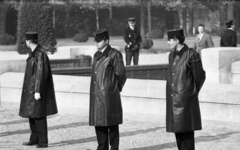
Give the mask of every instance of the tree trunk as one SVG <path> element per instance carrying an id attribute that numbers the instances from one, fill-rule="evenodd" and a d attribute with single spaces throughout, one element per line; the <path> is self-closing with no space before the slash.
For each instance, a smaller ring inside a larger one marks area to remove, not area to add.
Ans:
<path id="1" fill-rule="evenodd" d="M 96 17 L 96 29 L 99 30 L 99 9 L 97 4 L 95 11 Z"/>
<path id="2" fill-rule="evenodd" d="M 234 13 L 235 11 L 235 17 L 234 15 L 235 21 L 235 30 L 238 31 L 240 23 L 240 14 L 239 16 L 240 13 L 239 8 L 240 10 L 240 6 L 238 2 L 235 6 Z"/>
<path id="3" fill-rule="evenodd" d="M 55 29 L 56 20 L 55 13 L 55 7 L 53 5 L 53 29 Z"/>
<path id="4" fill-rule="evenodd" d="M 1 1 L 0 4 L 0 34 L 5 34 L 6 32 L 6 17 L 9 5 L 3 1 Z"/>
<path id="5" fill-rule="evenodd" d="M 195 7 L 191 6 L 189 7 L 187 13 L 188 11 L 188 26 L 189 24 L 188 29 L 188 35 L 193 35 L 194 23 L 194 9 L 193 8 Z"/>
<path id="6" fill-rule="evenodd" d="M 152 25 L 150 24 L 152 24 L 151 19 L 151 1 L 148 1 L 147 9 L 148 15 L 148 33 L 150 33 L 152 29 Z"/>
<path id="7" fill-rule="evenodd" d="M 187 9 L 185 6 L 182 10 L 182 27 L 184 31 L 184 35 L 187 37 L 188 36 L 187 31 L 187 18 L 186 20 L 187 16 Z"/>
<path id="8" fill-rule="evenodd" d="M 227 20 L 231 20 L 234 19 L 234 4 L 235 3 L 232 2 L 228 3 L 227 8 Z"/>
<path id="9" fill-rule="evenodd" d="M 181 7 L 178 11 L 179 21 L 179 28 L 183 28 L 183 15 L 182 17 L 183 13 L 182 14 L 183 11 Z"/>
<path id="10" fill-rule="evenodd" d="M 223 5 L 221 6 L 219 12 L 220 10 L 220 28 L 224 28 L 225 27 L 225 23 L 227 19 L 226 6 L 227 5 Z"/>
<path id="11" fill-rule="evenodd" d="M 69 5 L 69 2 L 66 2 L 65 9 L 65 25 L 64 29 L 65 37 L 68 38 L 71 36 L 70 33 L 70 11 L 71 9 Z"/>
<path id="12" fill-rule="evenodd" d="M 112 36 L 112 0 L 110 1 L 109 12 L 109 35 Z"/>
<path id="13" fill-rule="evenodd" d="M 142 37 L 144 38 L 145 36 L 145 11 L 144 4 L 142 0 L 140 0 L 140 5 L 141 9 L 140 7 L 141 11 L 140 9 L 141 13 L 140 11 L 141 24 L 140 27 L 141 25 L 140 29 L 141 27 L 140 32 Z"/>

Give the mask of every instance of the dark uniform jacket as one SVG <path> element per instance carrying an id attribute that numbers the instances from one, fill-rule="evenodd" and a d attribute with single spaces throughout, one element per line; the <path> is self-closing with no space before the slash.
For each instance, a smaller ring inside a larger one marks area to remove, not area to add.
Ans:
<path id="1" fill-rule="evenodd" d="M 197 130 L 202 130 L 201 119 L 199 104 L 198 94 L 205 80 L 205 72 L 203 69 L 201 60 L 199 55 L 195 50 L 189 49 L 187 45 L 183 45 L 185 46 L 178 53 L 176 50 L 172 51 L 169 55 L 169 67 L 167 80 L 166 99 L 166 128 L 167 132 L 172 132 L 176 133 L 181 132 L 185 132 Z"/>
<path id="2" fill-rule="evenodd" d="M 58 112 L 56 103 L 55 96 L 53 81 L 50 65 L 48 57 L 45 52 L 42 51 L 40 45 L 38 45 L 34 51 L 30 54 L 27 60 L 26 70 L 24 80 L 21 99 L 19 116 L 27 118 L 41 118 L 46 116 L 55 114 Z M 35 92 L 40 93 L 41 98 L 37 101 L 34 96 Z"/>
<path id="3" fill-rule="evenodd" d="M 139 51 L 140 45 L 140 44 L 142 41 L 142 36 L 141 38 L 140 31 L 139 32 L 138 28 L 135 27 L 133 31 L 129 26 L 125 28 L 124 33 L 124 40 L 126 44 L 130 45 L 130 43 L 132 43 L 130 47 L 128 49 L 126 45 L 125 50 L 127 51 L 131 51 L 134 46 L 134 45 L 138 45 L 138 49 L 135 51 Z"/>
<path id="4" fill-rule="evenodd" d="M 237 47 L 237 36 L 236 32 L 230 29 L 228 29 L 224 31 L 221 35 L 220 46 L 223 47 Z"/>
<path id="5" fill-rule="evenodd" d="M 90 91 L 90 103 L 89 126 L 109 126 L 121 124 L 123 122 L 122 107 L 120 93 L 121 92 L 126 80 L 126 74 L 121 52 L 113 48 L 112 49 L 109 44 L 108 46 L 101 55 L 99 51 L 94 54 L 94 61 L 92 67 L 92 73 Z"/>

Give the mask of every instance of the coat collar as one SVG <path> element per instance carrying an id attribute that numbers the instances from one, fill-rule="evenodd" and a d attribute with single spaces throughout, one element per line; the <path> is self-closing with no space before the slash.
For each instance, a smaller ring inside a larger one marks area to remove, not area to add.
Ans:
<path id="1" fill-rule="evenodd" d="M 36 53 L 36 51 L 38 51 L 41 47 L 42 46 L 38 45 L 37 46 L 32 53 L 33 58 L 34 57 Z"/>
<path id="2" fill-rule="evenodd" d="M 31 51 L 30 49 L 29 55 L 27 59 L 27 62 L 30 58 L 35 57 L 36 51 L 37 51 L 42 48 L 41 47 L 40 45 L 36 45 L 38 46 L 33 50 L 35 51 Z"/>
<path id="3" fill-rule="evenodd" d="M 102 56 L 108 57 L 110 50 L 112 49 L 110 45 L 108 43 L 108 45 L 104 51 L 102 52 L 98 51 L 98 55 L 96 56 L 100 57 L 104 57 Z"/>
<path id="4" fill-rule="evenodd" d="M 180 51 L 175 50 L 177 49 L 174 50 L 175 56 L 178 55 L 180 58 L 182 56 L 184 52 L 188 50 L 189 48 L 185 43 L 183 47 Z"/>

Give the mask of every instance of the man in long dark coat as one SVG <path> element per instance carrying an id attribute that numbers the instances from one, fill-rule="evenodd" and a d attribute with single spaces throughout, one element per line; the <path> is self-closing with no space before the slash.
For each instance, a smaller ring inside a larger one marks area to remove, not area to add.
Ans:
<path id="1" fill-rule="evenodd" d="M 29 121 L 31 132 L 30 140 L 22 144 L 27 146 L 36 145 L 37 148 L 41 148 L 48 147 L 47 124 L 47 120 L 46 116 L 52 115 L 57 113 L 57 107 L 56 103 L 55 96 L 53 81 L 50 65 L 48 57 L 41 47 L 38 43 L 38 34 L 35 32 L 26 32 L 25 40 L 27 47 L 30 47 L 29 53 L 29 57 L 27 58 L 27 62 L 26 69 L 23 86 L 22 93 L 19 116 L 26 118 L 29 118 Z"/>
<path id="2" fill-rule="evenodd" d="M 169 67 L 167 79 L 166 98 L 166 131 L 175 133 L 177 144 L 179 150 L 195 150 L 194 137 L 194 131 L 202 129 L 200 112 L 198 94 L 205 80 L 205 72 L 203 69 L 201 59 L 199 53 L 189 48 L 184 42 L 185 39 L 182 28 L 178 30 L 172 30 L 168 31 L 168 43 L 172 50 L 169 55 Z"/>
<path id="3" fill-rule="evenodd" d="M 92 67 L 92 73 L 90 91 L 90 103 L 89 126 L 95 126 L 96 135 L 97 135 L 98 146 L 97 150 L 108 150 L 110 145 L 112 150 L 119 150 L 119 124 L 123 123 L 122 107 L 120 93 L 121 92 L 126 80 L 126 74 L 121 52 L 113 48 L 109 44 L 109 36 L 107 30 L 102 29 L 95 32 L 94 35 L 97 46 L 98 51 L 94 55 L 94 61 Z"/>
<path id="4" fill-rule="evenodd" d="M 133 63 L 134 65 L 138 65 L 139 57 L 140 46 L 142 41 L 142 37 L 141 37 L 139 29 L 136 26 L 136 19 L 134 17 L 130 17 L 129 19 L 128 17 L 128 25 L 124 30 L 124 39 L 125 43 L 126 61 L 126 65 L 130 65 L 133 57 Z"/>
<path id="5" fill-rule="evenodd" d="M 235 30 L 234 32 L 235 26 L 233 20 L 228 21 L 226 23 L 227 29 L 221 34 L 220 45 L 222 47 L 237 47 L 237 34 Z"/>

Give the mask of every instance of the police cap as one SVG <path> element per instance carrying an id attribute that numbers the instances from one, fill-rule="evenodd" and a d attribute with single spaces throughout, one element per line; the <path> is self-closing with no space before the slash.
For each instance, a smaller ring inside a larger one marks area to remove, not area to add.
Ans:
<path id="1" fill-rule="evenodd" d="M 26 33 L 25 31 L 25 40 L 30 40 L 37 41 L 38 39 L 38 33 L 36 32 L 31 31 L 27 31 Z"/>
<path id="2" fill-rule="evenodd" d="M 181 38 L 185 37 L 184 36 L 184 34 L 183 29 L 178 29 L 174 30 L 169 30 L 167 31 L 168 37 L 168 39 Z"/>
<path id="3" fill-rule="evenodd" d="M 226 26 L 230 26 L 233 25 L 233 20 L 229 20 L 226 22 Z"/>
<path id="4" fill-rule="evenodd" d="M 95 32 L 93 34 L 96 42 L 100 42 L 100 41 L 108 39 L 109 41 L 109 37 L 108 32 L 106 29 L 102 29 L 98 30 Z"/>
<path id="5" fill-rule="evenodd" d="M 131 17 L 127 19 L 129 20 L 127 21 L 135 21 L 137 20 L 133 17 Z"/>

